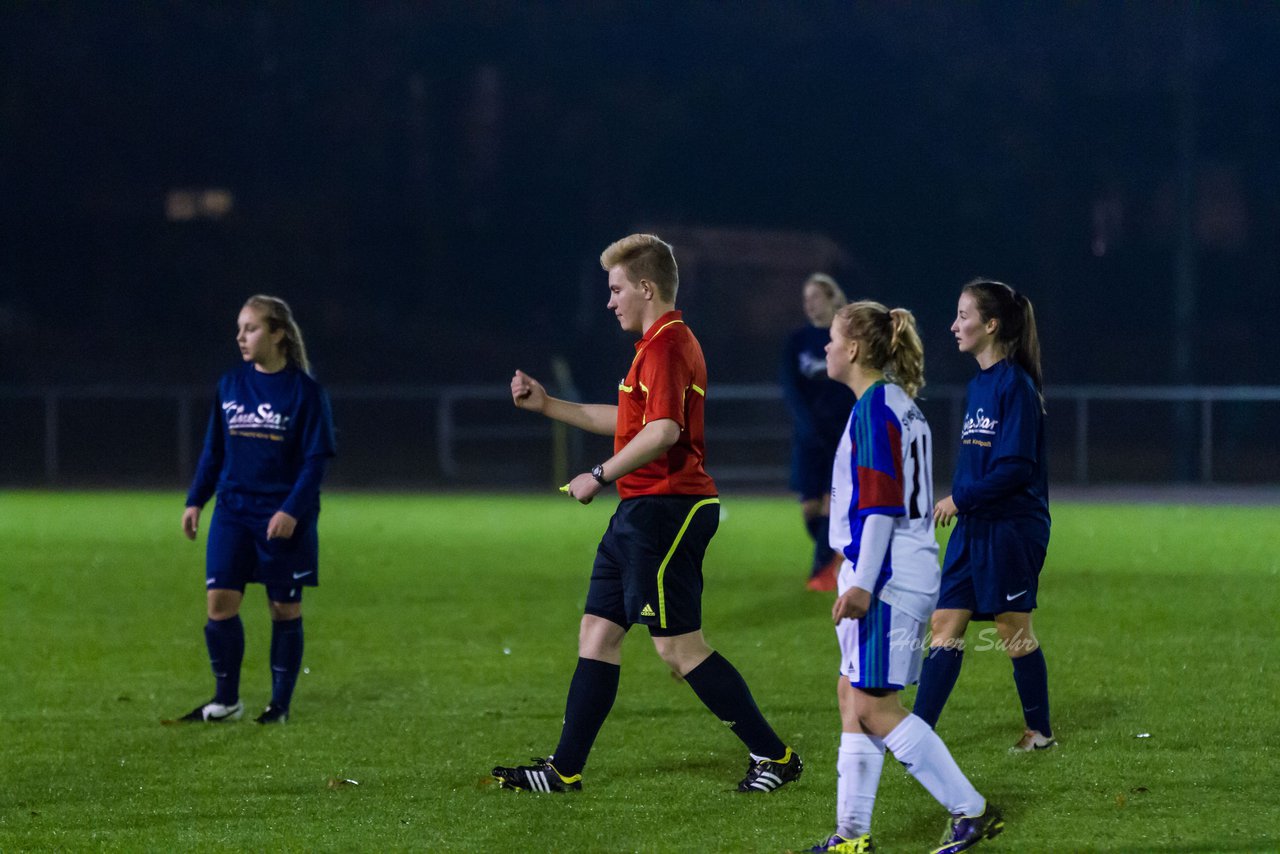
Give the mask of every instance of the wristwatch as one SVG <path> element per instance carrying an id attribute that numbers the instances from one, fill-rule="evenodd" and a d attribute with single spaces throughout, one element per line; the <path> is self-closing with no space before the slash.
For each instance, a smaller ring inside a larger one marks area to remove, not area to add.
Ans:
<path id="1" fill-rule="evenodd" d="M 590 471 L 590 473 L 595 480 L 602 485 L 608 485 L 609 481 L 605 480 L 603 469 L 603 464 L 596 464 Z"/>

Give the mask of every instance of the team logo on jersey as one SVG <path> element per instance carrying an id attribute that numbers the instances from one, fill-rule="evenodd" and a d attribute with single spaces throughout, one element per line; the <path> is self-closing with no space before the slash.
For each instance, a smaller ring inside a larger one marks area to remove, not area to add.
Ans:
<path id="1" fill-rule="evenodd" d="M 827 378 L 825 356 L 821 357 L 817 357 L 810 353 L 806 352 L 800 352 L 798 359 L 798 366 L 800 373 L 810 379 Z"/>
<path id="2" fill-rule="evenodd" d="M 275 412 L 269 402 L 262 403 L 254 411 L 246 411 L 246 406 L 233 400 L 222 403 L 222 408 L 227 418 L 228 429 L 232 431 L 268 431 L 282 434 L 287 428 L 290 416 Z"/>
<path id="3" fill-rule="evenodd" d="M 967 438 L 974 434 L 982 436 L 994 436 L 999 421 L 986 416 L 983 409 L 979 408 L 974 416 L 966 415 L 962 430 L 962 439 Z"/>

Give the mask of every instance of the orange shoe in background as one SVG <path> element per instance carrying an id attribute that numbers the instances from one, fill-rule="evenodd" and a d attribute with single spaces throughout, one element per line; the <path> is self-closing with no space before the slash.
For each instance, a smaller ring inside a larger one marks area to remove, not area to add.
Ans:
<path id="1" fill-rule="evenodd" d="M 833 591 L 837 589 L 837 579 L 838 571 L 843 559 L 838 552 L 820 571 L 810 577 L 806 584 L 807 589 L 820 592 Z"/>

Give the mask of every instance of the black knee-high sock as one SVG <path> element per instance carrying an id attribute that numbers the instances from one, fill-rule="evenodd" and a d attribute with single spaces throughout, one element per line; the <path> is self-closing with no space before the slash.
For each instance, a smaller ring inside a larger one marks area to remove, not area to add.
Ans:
<path id="1" fill-rule="evenodd" d="M 757 706 L 745 681 L 733 665 L 717 652 L 713 652 L 707 659 L 685 675 L 685 680 L 708 709 L 732 730 L 754 755 L 770 759 L 781 759 L 786 752 L 786 746 L 767 722 Z"/>
<path id="2" fill-rule="evenodd" d="M 829 544 L 829 516 L 823 515 L 806 518 L 805 523 L 809 535 L 814 541 L 813 563 L 811 569 L 811 574 L 815 574 L 825 567 L 832 558 L 834 553 Z"/>
<path id="3" fill-rule="evenodd" d="M 273 621 L 270 654 L 270 663 L 272 674 L 272 706 L 288 710 L 301 667 L 304 643 L 302 616 L 291 620 Z"/>
<path id="4" fill-rule="evenodd" d="M 1024 717 L 1027 728 L 1038 731 L 1047 737 L 1052 735 L 1049 712 L 1049 700 L 1046 664 L 1042 649 L 1038 647 L 1035 651 L 1027 655 L 1012 659 L 1014 680 L 1023 707 Z"/>
<path id="5" fill-rule="evenodd" d="M 620 677 L 620 665 L 580 657 L 568 691 L 564 722 L 559 742 L 554 753 L 553 763 L 559 773 L 567 777 L 581 772 L 600 729 L 608 715 L 616 698 Z"/>
<path id="6" fill-rule="evenodd" d="M 961 668 L 964 650 L 946 647 L 933 647 L 929 651 L 923 664 L 920 680 L 912 712 L 923 720 L 934 728 L 958 678 Z"/>
<path id="7" fill-rule="evenodd" d="M 214 701 L 226 705 L 233 705 L 238 702 L 240 674 L 244 651 L 244 636 L 243 625 L 238 615 L 222 620 L 208 619 L 204 631 L 212 671 L 215 678 L 216 686 Z"/>

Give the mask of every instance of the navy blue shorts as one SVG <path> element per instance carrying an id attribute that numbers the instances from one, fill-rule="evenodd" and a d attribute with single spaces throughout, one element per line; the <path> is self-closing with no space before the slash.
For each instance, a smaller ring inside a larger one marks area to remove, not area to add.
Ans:
<path id="1" fill-rule="evenodd" d="M 836 446 L 814 441 L 793 441 L 789 485 L 791 491 L 799 493 L 802 500 L 818 499 L 831 494 L 831 478 Z"/>
<path id="2" fill-rule="evenodd" d="M 1036 607 L 1039 576 L 1045 560 L 1048 538 L 1048 530 L 1007 520 L 996 521 L 974 517 L 960 516 L 955 530 L 948 543 L 942 571 L 940 592 L 936 608 L 972 610 L 974 619 L 989 620 L 1003 612 L 1030 612 Z"/>
<path id="3" fill-rule="evenodd" d="M 266 533 L 268 522 L 278 507 L 277 502 L 266 502 L 271 509 L 252 506 L 253 501 L 226 501 L 237 506 L 233 511 L 220 497 L 209 526 L 206 555 L 206 588 L 243 591 L 249 582 L 266 585 L 269 599 L 278 602 L 301 602 L 302 587 L 318 585 L 318 512 L 299 518 L 292 537 L 267 540 Z"/>
<path id="4" fill-rule="evenodd" d="M 627 628 L 634 624 L 647 625 L 654 636 L 681 635 L 701 628 L 702 561 L 707 547 L 719 524 L 719 499 L 715 497 L 671 496 L 642 496 L 620 502 L 598 547 L 584 611 Z"/>

